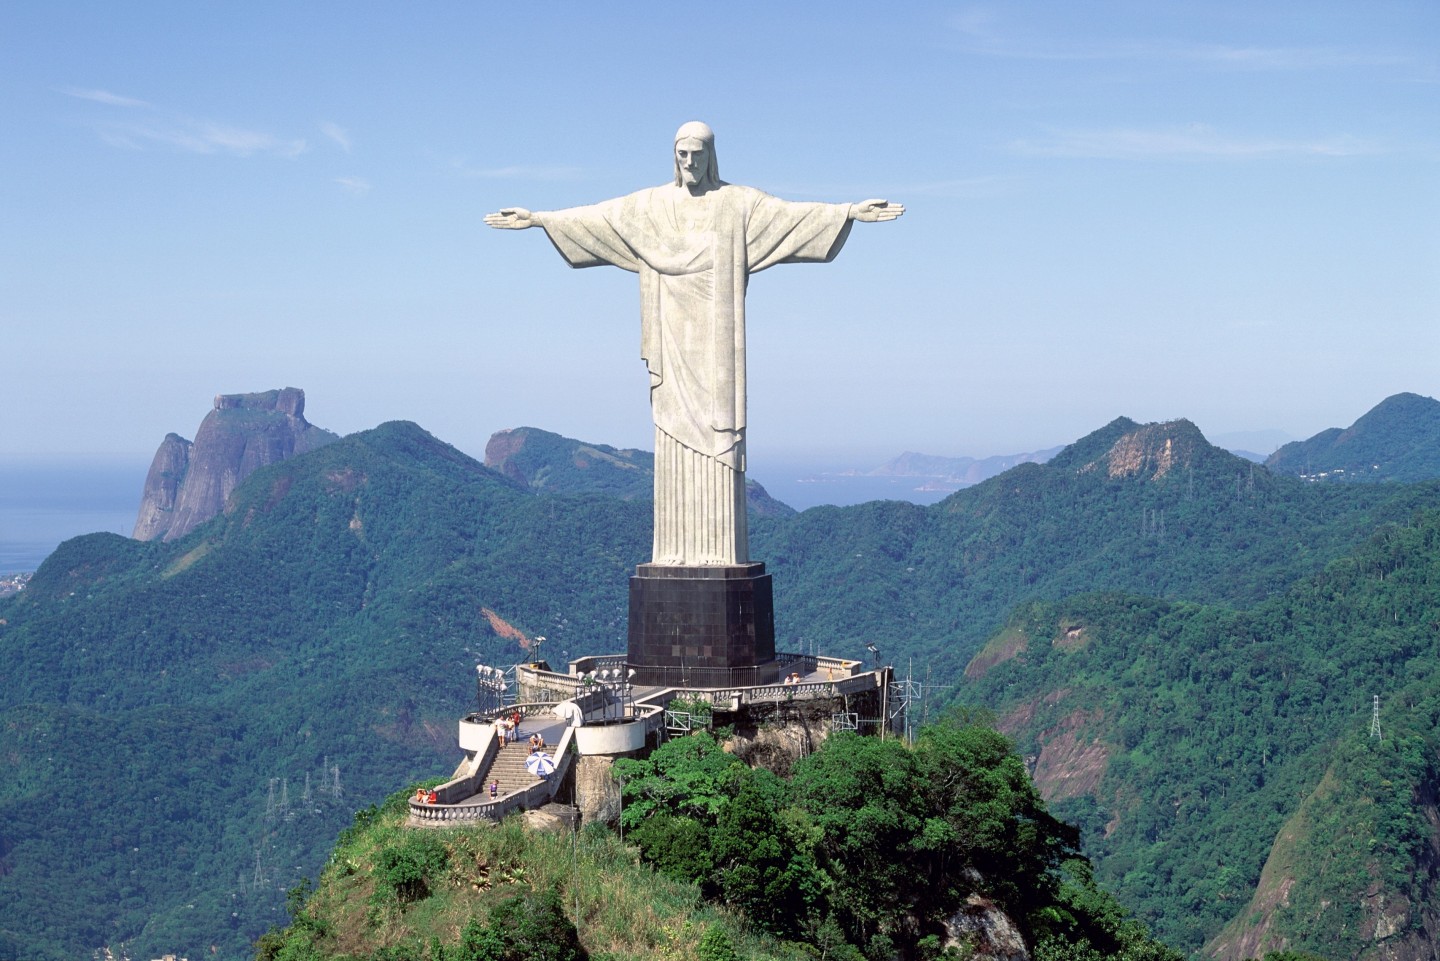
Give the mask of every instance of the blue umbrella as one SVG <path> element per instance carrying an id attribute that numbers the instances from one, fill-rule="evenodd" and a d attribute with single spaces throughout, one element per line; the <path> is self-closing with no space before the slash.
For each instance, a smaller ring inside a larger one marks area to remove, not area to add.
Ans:
<path id="1" fill-rule="evenodd" d="M 556 766 L 554 758 L 550 754 L 543 752 L 537 752 L 529 756 L 525 762 L 527 770 L 538 778 L 544 779 L 554 772 Z"/>

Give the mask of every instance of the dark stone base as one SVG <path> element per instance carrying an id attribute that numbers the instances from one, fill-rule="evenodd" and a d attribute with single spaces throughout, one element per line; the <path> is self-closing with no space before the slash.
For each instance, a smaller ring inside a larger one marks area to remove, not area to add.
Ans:
<path id="1" fill-rule="evenodd" d="M 771 683 L 779 677 L 779 665 L 775 663 L 773 596 L 771 579 L 761 562 L 730 566 L 690 566 L 641 564 L 630 580 L 628 663 L 636 672 L 635 683 L 692 687 L 750 686 Z"/>

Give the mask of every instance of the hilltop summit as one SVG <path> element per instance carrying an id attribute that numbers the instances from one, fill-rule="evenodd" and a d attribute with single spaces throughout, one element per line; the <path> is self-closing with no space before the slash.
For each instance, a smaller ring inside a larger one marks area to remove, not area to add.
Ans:
<path id="1" fill-rule="evenodd" d="M 304 417 L 305 391 L 289 387 L 260 393 L 216 395 L 212 411 L 203 419 L 193 443 L 174 433 L 167 434 L 156 453 L 146 479 L 133 536 L 139 540 L 176 540 L 221 512 L 230 493 L 254 470 L 337 441 L 338 436 L 308 423 Z"/>
<path id="2" fill-rule="evenodd" d="M 484 464 L 538 494 L 556 495 L 601 494 L 628 500 L 649 500 L 653 497 L 654 477 L 654 455 L 651 451 L 616 448 L 610 445 L 585 442 L 540 429 L 524 426 L 495 432 L 487 442 Z M 772 497 L 757 481 L 747 478 L 747 505 L 752 516 L 774 517 L 792 515 L 795 509 Z"/>
<path id="3" fill-rule="evenodd" d="M 1348 429 L 1330 428 L 1306 440 L 1287 444 L 1278 449 L 1265 463 L 1270 470 L 1312 481 L 1341 481 L 1358 482 L 1394 481 L 1413 482 L 1440 477 L 1440 401 L 1409 392 L 1388 397 L 1358 419 Z"/>

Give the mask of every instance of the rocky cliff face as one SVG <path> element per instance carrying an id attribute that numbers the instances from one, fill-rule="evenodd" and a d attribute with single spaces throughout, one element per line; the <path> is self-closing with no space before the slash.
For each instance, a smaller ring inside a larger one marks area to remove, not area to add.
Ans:
<path id="1" fill-rule="evenodd" d="M 338 439 L 337 435 L 308 423 L 304 417 L 304 392 L 296 387 L 257 393 L 216 396 L 213 409 L 201 423 L 193 443 L 171 432 L 159 447 L 147 476 L 133 536 L 140 540 L 176 540 L 221 512 L 234 488 L 256 469 L 317 448 Z"/>

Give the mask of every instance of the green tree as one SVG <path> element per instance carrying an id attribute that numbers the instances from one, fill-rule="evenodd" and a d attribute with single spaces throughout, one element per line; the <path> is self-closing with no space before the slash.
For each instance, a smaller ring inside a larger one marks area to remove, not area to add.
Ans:
<path id="1" fill-rule="evenodd" d="M 588 955 L 580 943 L 577 930 L 565 913 L 558 888 L 551 887 L 541 892 L 514 896 L 501 903 L 492 914 L 488 927 L 499 935 L 504 945 L 504 951 L 496 961 L 586 961 Z"/>
<path id="2" fill-rule="evenodd" d="M 713 835 L 713 853 L 717 885 L 726 901 L 743 909 L 750 918 L 776 934 L 795 936 L 810 927 L 810 914 L 822 895 L 822 882 L 812 853 L 818 832 L 808 829 L 809 819 L 803 812 L 787 808 L 787 787 L 769 771 L 757 770 L 746 775 L 735 798 L 723 808 Z"/>

